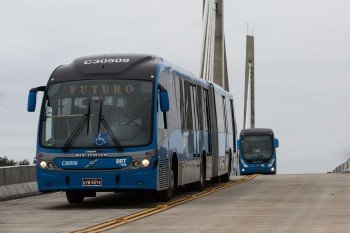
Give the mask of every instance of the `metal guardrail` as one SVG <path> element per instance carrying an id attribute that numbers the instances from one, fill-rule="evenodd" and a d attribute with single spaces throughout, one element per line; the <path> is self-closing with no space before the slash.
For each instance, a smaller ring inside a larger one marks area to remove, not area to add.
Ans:
<path id="1" fill-rule="evenodd" d="M 17 184 L 36 181 L 35 165 L 29 165 L 27 166 L 18 166 L 0 167 L 0 186 L 8 185 Z"/>
<path id="2" fill-rule="evenodd" d="M 333 173 L 350 173 L 350 159 L 347 160 L 347 161 L 335 168 L 332 172 Z"/>

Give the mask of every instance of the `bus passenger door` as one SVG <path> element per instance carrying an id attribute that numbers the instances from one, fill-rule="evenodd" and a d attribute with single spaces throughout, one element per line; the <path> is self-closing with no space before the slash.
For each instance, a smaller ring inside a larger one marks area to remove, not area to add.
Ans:
<path id="1" fill-rule="evenodd" d="M 207 89 L 203 89 L 202 93 L 203 97 L 202 96 L 203 112 L 203 124 L 204 136 L 203 141 L 204 141 L 206 156 L 205 154 L 206 162 L 206 179 L 210 179 L 212 176 L 213 169 L 212 162 L 211 135 L 210 137 L 211 128 L 210 119 L 211 119 L 210 114 L 209 100 L 208 91 Z"/>
<path id="2" fill-rule="evenodd" d="M 224 168 L 225 173 L 228 169 L 230 160 L 230 139 L 228 129 L 228 110 L 226 106 L 226 98 L 224 97 L 222 97 L 223 113 L 224 120 L 224 124 L 225 130 L 224 128 L 225 138 L 225 157 L 223 162 L 224 162 L 225 165 Z"/>
<path id="3" fill-rule="evenodd" d="M 218 140 L 218 136 L 217 115 L 216 108 L 215 93 L 214 86 L 210 84 L 209 89 L 209 102 L 210 122 L 210 145 L 211 151 L 210 151 L 212 159 L 212 177 L 215 177 L 219 175 L 219 157 Z"/>

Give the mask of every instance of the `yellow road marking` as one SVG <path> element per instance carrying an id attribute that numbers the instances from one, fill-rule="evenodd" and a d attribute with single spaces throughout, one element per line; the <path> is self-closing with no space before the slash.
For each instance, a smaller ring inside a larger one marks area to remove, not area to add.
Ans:
<path id="1" fill-rule="evenodd" d="M 161 204 L 154 207 L 143 210 L 129 215 L 110 220 L 106 222 L 99 224 L 80 230 L 73 232 L 76 233 L 84 233 L 88 232 L 92 233 L 103 232 L 117 227 L 125 224 L 131 222 L 153 215 L 166 210 L 182 204 L 199 198 L 221 190 L 225 189 L 234 185 L 242 183 L 250 180 L 258 176 L 257 174 L 246 176 L 240 179 L 231 181 L 227 183 L 214 187 L 205 189 L 204 191 L 191 195 L 184 196 L 165 204 Z"/>

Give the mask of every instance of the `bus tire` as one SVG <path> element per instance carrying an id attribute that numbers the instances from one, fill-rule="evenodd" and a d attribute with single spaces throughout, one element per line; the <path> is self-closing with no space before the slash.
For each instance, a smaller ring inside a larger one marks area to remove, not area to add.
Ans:
<path id="1" fill-rule="evenodd" d="M 72 190 L 70 191 L 66 191 L 66 195 L 67 199 L 70 204 L 80 204 L 82 203 L 84 199 L 84 195 L 82 191 L 76 190 Z"/>
<path id="2" fill-rule="evenodd" d="M 203 191 L 205 184 L 205 165 L 204 161 L 203 156 L 201 156 L 200 173 L 200 180 L 194 183 L 193 186 L 193 190 L 195 191 L 199 191 L 197 192 Z"/>
<path id="3" fill-rule="evenodd" d="M 156 195 L 157 201 L 163 202 L 167 202 L 170 201 L 173 195 L 174 187 L 174 173 L 172 169 L 170 170 L 169 179 L 169 187 L 166 189 L 159 191 L 156 192 Z"/>
<path id="4" fill-rule="evenodd" d="M 216 176 L 217 177 L 212 177 L 211 180 L 211 182 L 216 183 L 220 182 L 220 177 Z"/>
<path id="5" fill-rule="evenodd" d="M 230 181 L 230 172 L 229 172 L 225 174 L 221 177 L 221 181 L 225 183 L 226 183 Z"/>

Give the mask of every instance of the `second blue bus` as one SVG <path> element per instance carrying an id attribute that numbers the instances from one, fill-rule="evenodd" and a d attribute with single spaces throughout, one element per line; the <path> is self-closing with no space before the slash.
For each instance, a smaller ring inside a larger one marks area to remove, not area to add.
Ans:
<path id="1" fill-rule="evenodd" d="M 239 174 L 243 175 L 254 174 L 276 174 L 277 170 L 277 166 L 276 149 L 279 145 L 278 139 L 274 138 L 274 133 L 271 129 L 265 128 L 255 128 L 251 129 L 245 129 L 241 130 L 239 138 L 237 142 L 238 152 L 238 165 Z"/>

